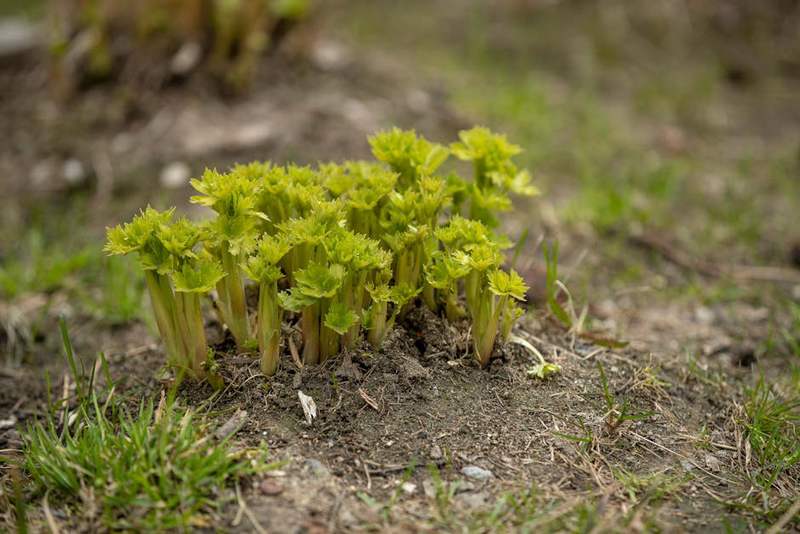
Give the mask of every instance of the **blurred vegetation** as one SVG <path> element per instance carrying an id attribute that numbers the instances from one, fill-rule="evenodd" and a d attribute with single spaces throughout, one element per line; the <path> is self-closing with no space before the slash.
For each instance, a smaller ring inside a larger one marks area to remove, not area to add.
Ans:
<path id="1" fill-rule="evenodd" d="M 120 0 L 49 0 L 50 49 L 52 59 L 51 80 L 56 92 L 61 95 L 69 95 L 79 86 L 113 78 L 128 84 L 158 88 L 166 82 L 183 79 L 204 66 L 229 89 L 240 90 L 245 89 L 253 77 L 262 53 L 277 46 L 296 23 L 310 12 L 310 0 L 149 0 L 138 2 L 127 2 Z"/>

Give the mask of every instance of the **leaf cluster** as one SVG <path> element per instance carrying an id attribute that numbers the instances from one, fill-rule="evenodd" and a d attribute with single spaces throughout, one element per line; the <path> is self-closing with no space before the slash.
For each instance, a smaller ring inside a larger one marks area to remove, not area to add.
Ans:
<path id="1" fill-rule="evenodd" d="M 496 339 L 505 339 L 523 311 L 517 303 L 524 300 L 527 287 L 517 272 L 504 270 L 504 250 L 511 246 L 510 240 L 493 232 L 496 214 L 510 207 L 509 194 L 534 195 L 528 172 L 518 169 L 512 159 L 521 149 L 483 127 L 461 132 L 459 141 L 448 146 L 430 142 L 412 130 L 394 129 L 374 135 L 368 140 L 377 161 L 352 161 L 306 166 L 253 163 L 235 166 L 225 174 L 211 169 L 191 183 L 198 193 L 190 201 L 213 209 L 215 217 L 201 224 L 174 218 L 173 210 L 160 212 L 148 207 L 129 223 L 109 230 L 106 250 L 111 254 L 135 253 L 148 277 L 153 304 L 171 359 L 202 377 L 200 303 L 186 300 L 183 295 L 211 295 L 219 318 L 243 349 L 258 341 L 264 374 L 274 374 L 280 354 L 282 320 L 297 320 L 303 335 L 303 360 L 315 364 L 353 346 L 363 337 L 377 347 L 418 296 L 434 311 L 443 311 L 451 322 L 466 317 L 471 320 L 476 357 L 483 366 L 489 361 Z M 454 174 L 444 176 L 438 173 L 450 155 L 473 162 L 475 174 L 471 183 Z M 245 288 L 248 279 L 259 286 L 259 305 L 254 314 L 246 305 Z M 191 341 L 181 341 L 181 330 L 192 329 Z M 462 214 L 467 203 L 471 204 L 470 217 Z"/>

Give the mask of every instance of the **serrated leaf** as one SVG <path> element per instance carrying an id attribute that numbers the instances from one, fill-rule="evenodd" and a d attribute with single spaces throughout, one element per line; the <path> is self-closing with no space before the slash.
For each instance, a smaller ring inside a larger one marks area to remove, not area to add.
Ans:
<path id="1" fill-rule="evenodd" d="M 490 291 L 496 295 L 501 296 L 509 296 L 518 300 L 525 300 L 525 295 L 528 289 L 528 286 L 515 270 L 508 272 L 498 269 L 488 273 L 487 276 Z"/>
<path id="2" fill-rule="evenodd" d="M 196 260 L 184 262 L 181 269 L 172 273 L 172 277 L 176 292 L 190 292 L 205 293 L 209 292 L 214 288 L 218 281 L 222 279 L 225 274 L 222 266 L 218 263 L 209 259 L 198 259 Z"/>
<path id="3" fill-rule="evenodd" d="M 347 307 L 344 303 L 336 302 L 330 306 L 324 318 L 324 325 L 341 335 L 343 335 L 353 326 L 359 322 L 359 316 Z"/>

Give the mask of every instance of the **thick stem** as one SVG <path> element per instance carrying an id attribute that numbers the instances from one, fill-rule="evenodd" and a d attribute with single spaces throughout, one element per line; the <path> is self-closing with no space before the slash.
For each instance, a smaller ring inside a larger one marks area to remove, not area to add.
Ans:
<path id="1" fill-rule="evenodd" d="M 304 341 L 303 350 L 303 362 L 306 364 L 318 364 L 320 360 L 320 305 L 316 303 L 303 309 L 301 316 L 301 327 Z"/>
<path id="2" fill-rule="evenodd" d="M 387 310 L 387 302 L 375 302 L 373 305 L 374 307 L 372 311 L 372 324 L 367 336 L 369 343 L 376 348 L 380 347 L 385 337 L 386 332 Z"/>
<path id="3" fill-rule="evenodd" d="M 320 363 L 336 355 L 339 351 L 339 334 L 331 329 L 324 325 L 324 318 L 327 313 L 331 303 L 329 299 L 324 299 L 321 306 L 320 315 L 320 324 L 319 328 L 320 336 Z"/>
<path id="4" fill-rule="evenodd" d="M 242 348 L 250 338 L 244 283 L 241 274 L 241 270 L 235 257 L 227 251 L 224 251 L 222 255 L 223 265 L 226 274 L 223 280 L 227 294 L 228 304 L 228 308 L 230 315 L 228 318 L 228 327 L 233 335 L 239 348 Z"/>
<path id="5" fill-rule="evenodd" d="M 438 312 L 439 306 L 436 300 L 436 293 L 435 288 L 426 282 L 424 285 L 422 293 L 423 299 L 426 304 L 431 311 L 435 313 Z"/>
<path id="6" fill-rule="evenodd" d="M 474 346 L 477 360 L 481 367 L 485 367 L 489 363 L 497 336 L 499 316 L 497 304 L 493 295 L 485 295 L 480 305 L 481 313 L 477 323 L 472 325 L 476 334 L 474 337 Z"/>
<path id="7" fill-rule="evenodd" d="M 280 353 L 281 310 L 277 303 L 277 282 L 264 282 L 260 284 L 257 331 L 259 347 L 261 354 L 261 370 L 264 375 L 271 376 L 276 372 L 278 366 Z"/>
<path id="8" fill-rule="evenodd" d="M 447 292 L 445 307 L 446 315 L 449 322 L 454 322 L 464 317 L 465 313 L 458 301 L 457 295 L 455 291 L 451 289 Z"/>
<path id="9" fill-rule="evenodd" d="M 175 316 L 175 303 L 171 288 L 165 277 L 151 270 L 145 271 L 145 277 L 156 322 L 159 332 L 165 345 L 167 356 L 167 360 L 170 365 L 175 365 L 179 356 L 176 333 Z M 170 293 L 165 292 L 167 287 Z"/>
<path id="10" fill-rule="evenodd" d="M 190 364 L 193 374 L 196 379 L 202 379 L 205 375 L 205 370 L 203 365 L 207 358 L 208 352 L 208 347 L 204 328 L 204 324 L 199 294 L 195 292 L 180 293 L 180 296 L 184 303 L 183 307 L 189 329 L 186 336 L 187 346 L 190 350 L 189 355 L 191 359 Z"/>
<path id="11" fill-rule="evenodd" d="M 480 301 L 479 298 L 480 282 L 481 272 L 472 269 L 467 275 L 464 282 L 467 307 L 470 313 L 476 313 Z"/>

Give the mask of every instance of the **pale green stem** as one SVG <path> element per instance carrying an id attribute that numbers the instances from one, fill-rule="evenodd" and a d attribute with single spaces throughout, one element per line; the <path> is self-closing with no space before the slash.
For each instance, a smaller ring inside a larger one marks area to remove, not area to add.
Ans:
<path id="1" fill-rule="evenodd" d="M 230 315 L 227 319 L 229 328 L 235 339 L 238 347 L 242 348 L 250 338 L 249 329 L 249 325 L 243 279 L 241 274 L 241 270 L 235 257 L 227 251 L 224 251 L 222 255 L 222 263 L 226 274 L 223 280 L 225 284 L 226 294 L 228 302 L 228 308 Z"/>
<path id="2" fill-rule="evenodd" d="M 320 306 L 318 302 L 303 309 L 301 316 L 301 328 L 303 335 L 304 346 L 303 347 L 303 362 L 306 364 L 318 364 L 320 360 Z"/>
<path id="3" fill-rule="evenodd" d="M 385 337 L 387 329 L 386 327 L 388 302 L 382 301 L 373 303 L 374 308 L 372 318 L 373 322 L 367 336 L 369 343 L 376 348 L 380 347 Z"/>
<path id="4" fill-rule="evenodd" d="M 166 348 L 168 364 L 175 365 L 179 356 L 176 333 L 175 316 L 175 301 L 167 278 L 151 270 L 145 270 L 145 277 L 158 329 Z"/>
<path id="5" fill-rule="evenodd" d="M 260 286 L 257 325 L 257 333 L 259 346 L 261 354 L 261 370 L 264 375 L 271 376 L 277 371 L 280 353 L 280 346 L 281 310 L 277 303 L 277 282 L 262 282 Z"/>

